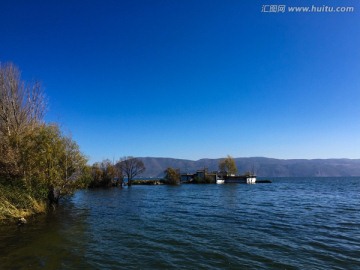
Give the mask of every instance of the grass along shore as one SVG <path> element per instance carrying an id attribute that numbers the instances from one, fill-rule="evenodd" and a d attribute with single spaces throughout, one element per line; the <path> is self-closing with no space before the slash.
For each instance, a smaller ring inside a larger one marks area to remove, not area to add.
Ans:
<path id="1" fill-rule="evenodd" d="M 0 223 L 15 221 L 19 220 L 21 218 L 26 218 L 39 213 L 45 213 L 47 209 L 47 205 L 45 201 L 38 200 L 29 195 L 27 191 L 19 187 L 11 187 L 6 185 L 0 184 L 0 191 L 1 189 L 0 198 Z"/>

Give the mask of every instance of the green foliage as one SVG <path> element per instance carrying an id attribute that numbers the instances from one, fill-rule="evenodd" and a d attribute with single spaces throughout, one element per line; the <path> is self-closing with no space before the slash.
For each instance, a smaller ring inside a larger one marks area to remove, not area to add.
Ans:
<path id="1" fill-rule="evenodd" d="M 176 185 L 180 184 L 180 173 L 178 169 L 175 169 L 170 167 L 166 169 L 164 173 L 165 173 L 165 177 L 166 183 L 172 185 Z"/>
<path id="2" fill-rule="evenodd" d="M 3 183 L 0 183 L 0 191 L 1 189 L 0 198 L 0 223 L 6 220 L 13 219 L 18 219 L 22 217 L 26 217 L 33 214 L 45 212 L 46 208 L 46 204 L 41 200 L 36 199 L 29 194 L 24 187 L 4 185 Z"/>
<path id="3" fill-rule="evenodd" d="M 194 176 L 194 181 L 192 181 L 196 184 L 210 184 L 214 183 L 214 181 L 211 177 L 207 176 L 203 177 L 196 176 L 195 178 Z"/>
<path id="4" fill-rule="evenodd" d="M 86 159 L 79 149 L 78 145 L 69 136 L 64 136 L 58 126 L 45 124 L 42 119 L 45 108 L 45 104 L 40 83 L 31 84 L 21 81 L 19 71 L 12 63 L 4 66 L 0 65 L 0 186 L 1 190 L 0 203 L 0 216 L 15 216 L 19 213 L 39 212 L 44 211 L 44 204 L 47 199 L 50 191 L 56 188 L 60 193 L 60 197 L 71 193 L 77 188 L 85 186 L 88 179 L 89 171 L 86 167 Z"/>
<path id="5" fill-rule="evenodd" d="M 139 179 L 138 180 L 134 180 L 132 181 L 132 185 L 158 185 L 167 184 L 164 180 L 160 179 L 143 180 Z"/>
<path id="6" fill-rule="evenodd" d="M 27 188 L 41 197 L 45 197 L 50 187 L 55 187 L 59 188 L 62 195 L 70 194 L 75 189 L 82 185 L 78 183 L 86 166 L 86 159 L 81 153 L 77 144 L 70 138 L 62 135 L 61 131 L 57 125 L 41 125 L 36 128 L 23 139 L 20 144 L 21 160 L 21 168 L 23 172 L 23 179 Z"/>
<path id="7" fill-rule="evenodd" d="M 224 159 L 219 162 L 219 170 L 228 174 L 236 174 L 238 172 L 237 167 L 235 163 L 235 161 L 232 157 L 228 155 L 227 158 Z"/>
<path id="8" fill-rule="evenodd" d="M 194 176 L 193 183 L 196 184 L 204 184 L 205 183 L 204 178 L 196 176 L 195 178 Z"/>
<path id="9" fill-rule="evenodd" d="M 77 184 L 79 189 L 83 189 L 88 188 L 92 180 L 92 171 L 91 166 L 85 165 L 80 172 L 80 175 L 77 180 Z"/>
<path id="10" fill-rule="evenodd" d="M 216 181 L 213 177 L 205 176 L 205 183 L 210 184 L 212 184 L 216 182 Z"/>
<path id="11" fill-rule="evenodd" d="M 117 166 L 113 164 L 110 160 L 106 159 L 101 162 L 94 163 L 92 167 L 91 168 L 91 181 L 89 185 L 89 187 L 93 188 L 98 187 L 110 187 L 116 185 L 122 184 L 122 180 L 123 178 L 122 173 Z M 117 179 L 117 181 L 114 180 Z"/>

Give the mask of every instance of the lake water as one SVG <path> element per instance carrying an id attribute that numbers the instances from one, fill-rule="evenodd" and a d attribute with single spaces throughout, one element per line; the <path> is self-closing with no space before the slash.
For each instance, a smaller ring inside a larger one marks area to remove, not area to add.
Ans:
<path id="1" fill-rule="evenodd" d="M 211 185 L 153 186 L 136 186 L 121 189 L 117 188 L 79 191 L 71 198 L 63 201 L 62 206 L 51 214 L 41 217 L 22 227 L 0 225 L 0 269 L 217 269 L 360 269 L 360 178 L 282 178 L 273 180 L 272 184 L 243 185 L 239 184 Z"/>

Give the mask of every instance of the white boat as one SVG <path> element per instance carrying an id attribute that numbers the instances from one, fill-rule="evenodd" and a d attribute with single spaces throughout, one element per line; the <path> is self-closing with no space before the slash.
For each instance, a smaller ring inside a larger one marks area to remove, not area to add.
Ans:
<path id="1" fill-rule="evenodd" d="M 256 176 L 247 176 L 246 179 L 246 183 L 249 184 L 255 184 L 256 182 Z"/>
<path id="2" fill-rule="evenodd" d="M 216 179 L 216 184 L 224 184 L 225 182 L 225 180 L 223 179 Z"/>

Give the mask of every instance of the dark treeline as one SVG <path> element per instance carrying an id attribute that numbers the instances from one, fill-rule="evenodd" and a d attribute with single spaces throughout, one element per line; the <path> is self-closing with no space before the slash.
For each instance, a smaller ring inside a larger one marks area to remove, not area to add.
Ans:
<path id="1" fill-rule="evenodd" d="M 98 162 L 94 163 L 89 169 L 91 172 L 91 179 L 89 182 L 89 188 L 108 187 L 119 187 L 135 185 L 157 185 L 161 184 L 174 185 L 180 185 L 180 170 L 171 167 L 167 168 L 164 172 L 164 177 L 162 178 L 142 180 L 140 179 L 134 180 L 134 177 L 141 175 L 145 171 L 145 167 L 142 161 L 136 158 L 129 156 L 131 157 L 125 157 L 116 162 L 112 162 L 108 159 Z"/>
<path id="2" fill-rule="evenodd" d="M 89 168 L 91 172 L 91 178 L 89 182 L 89 188 L 118 186 L 121 187 L 125 184 L 123 179 L 126 178 L 126 185 L 131 186 L 133 182 L 134 177 L 139 175 L 145 171 L 145 167 L 142 161 L 136 158 L 130 156 L 126 156 L 121 159 L 115 163 L 107 159 L 100 162 L 96 162 Z"/>
<path id="3" fill-rule="evenodd" d="M 134 181 L 134 177 L 139 175 L 145 171 L 145 167 L 143 162 L 140 159 L 129 156 L 130 157 L 124 157 L 116 162 L 112 162 L 108 159 L 93 164 L 89 169 L 91 172 L 91 179 L 89 183 L 89 188 L 106 187 L 121 187 L 125 185 L 130 186 L 134 184 L 137 185 L 141 184 L 146 185 L 157 185 L 161 184 L 174 185 L 179 185 L 181 182 L 181 176 L 180 169 L 169 167 L 164 171 L 164 177 L 159 179 L 138 180 Z M 237 173 L 237 168 L 234 159 L 230 156 L 219 161 L 219 170 L 222 175 L 229 175 Z M 215 183 L 215 179 L 207 175 L 204 169 L 204 173 L 202 176 L 194 175 L 192 181 L 186 183 L 205 184 Z"/>
<path id="4" fill-rule="evenodd" d="M 117 166 L 114 164 L 109 160 L 103 160 L 105 161 L 95 163 L 90 167 L 89 167 L 91 171 L 91 180 L 89 184 L 90 189 L 91 188 L 104 187 L 119 186 L 118 185 L 122 186 L 123 181 L 123 177 Z"/>

